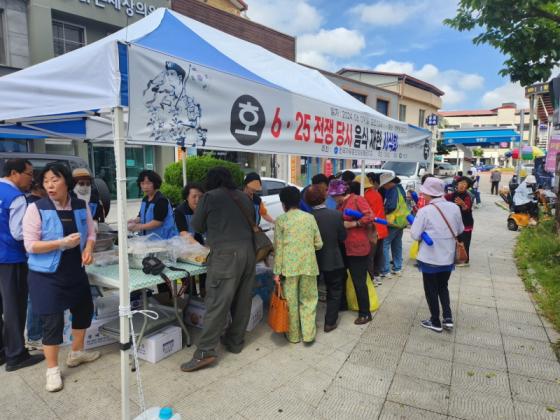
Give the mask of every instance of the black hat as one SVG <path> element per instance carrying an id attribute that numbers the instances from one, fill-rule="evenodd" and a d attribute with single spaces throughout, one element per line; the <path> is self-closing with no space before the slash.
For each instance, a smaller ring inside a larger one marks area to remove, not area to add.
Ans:
<path id="1" fill-rule="evenodd" d="M 166 70 L 172 70 L 176 71 L 178 75 L 180 75 L 182 80 L 184 81 L 186 73 L 184 69 L 179 65 L 175 63 L 167 60 L 165 64 Z"/>
<path id="2" fill-rule="evenodd" d="M 259 174 L 255 172 L 252 172 L 247 174 L 243 182 L 244 185 L 247 185 L 256 181 L 257 181 L 259 185 L 262 185 L 262 182 L 260 177 Z M 255 184 L 252 184 L 256 187 L 257 186 L 256 182 Z"/>

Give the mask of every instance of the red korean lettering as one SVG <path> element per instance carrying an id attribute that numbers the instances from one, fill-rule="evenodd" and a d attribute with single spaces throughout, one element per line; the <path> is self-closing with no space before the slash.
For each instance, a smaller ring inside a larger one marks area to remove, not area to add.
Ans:
<path id="1" fill-rule="evenodd" d="M 274 138 L 278 138 L 280 136 L 282 127 L 282 122 L 280 118 L 280 109 L 281 108 L 277 107 L 275 113 L 273 121 L 271 127 L 271 133 Z"/>
<path id="2" fill-rule="evenodd" d="M 313 131 L 314 137 L 314 142 L 322 144 L 324 141 L 324 118 L 319 116 L 315 116 L 315 123 Z"/>
<path id="3" fill-rule="evenodd" d="M 345 123 L 342 121 L 336 121 L 336 142 L 337 146 L 342 146 L 344 143 L 344 139 Z"/>
<path id="4" fill-rule="evenodd" d="M 328 118 L 324 118 L 324 131 L 325 135 L 324 140 L 325 138 L 325 143 L 329 145 L 333 143 L 334 139 L 333 134 L 334 127 L 334 123 L 333 119 Z"/>

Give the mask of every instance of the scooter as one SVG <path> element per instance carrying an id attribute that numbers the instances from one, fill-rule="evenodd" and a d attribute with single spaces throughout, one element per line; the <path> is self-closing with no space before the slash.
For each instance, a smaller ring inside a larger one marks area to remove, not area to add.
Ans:
<path id="1" fill-rule="evenodd" d="M 499 193 L 500 197 L 505 201 L 509 208 L 510 212 L 507 219 L 507 226 L 508 230 L 512 231 L 516 231 L 520 228 L 524 228 L 532 225 L 536 225 L 537 221 L 528 214 L 530 213 L 520 212 L 515 212 L 515 206 L 513 201 L 513 197 L 516 189 L 519 185 L 517 182 L 515 175 L 509 185 L 509 189 L 502 189 Z"/>

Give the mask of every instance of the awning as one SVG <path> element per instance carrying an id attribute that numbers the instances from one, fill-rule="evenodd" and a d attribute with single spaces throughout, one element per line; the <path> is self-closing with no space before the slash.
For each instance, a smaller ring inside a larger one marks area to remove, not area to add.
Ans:
<path id="1" fill-rule="evenodd" d="M 503 143 L 508 143 L 508 147 L 510 142 L 518 142 L 520 138 L 520 134 L 511 128 L 504 128 L 486 129 L 468 129 L 443 131 L 442 136 L 444 145 L 454 145 L 477 146 L 481 147 Z"/>
<path id="2" fill-rule="evenodd" d="M 51 137 L 56 138 L 86 139 L 86 119 L 87 115 L 83 113 L 71 113 L 71 114 L 52 116 L 46 116 L 41 118 L 29 119 L 25 119 L 15 124 L 0 124 L 0 139 L 42 139 Z"/>

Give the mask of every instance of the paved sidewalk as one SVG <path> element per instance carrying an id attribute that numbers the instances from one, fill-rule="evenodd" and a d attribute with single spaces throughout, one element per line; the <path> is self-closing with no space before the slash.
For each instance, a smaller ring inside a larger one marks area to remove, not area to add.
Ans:
<path id="1" fill-rule="evenodd" d="M 181 413 L 183 419 L 418 419 L 426 420 L 453 419 L 560 419 L 560 366 L 549 343 L 560 338 L 538 315 L 516 272 L 512 257 L 512 247 L 517 235 L 506 230 L 506 212 L 494 205 L 495 198 L 483 194 L 483 208 L 476 210 L 471 267 L 458 269 L 449 282 L 456 325 L 454 332 L 435 333 L 420 327 L 419 321 L 428 317 L 420 274 L 408 263 L 402 277 L 387 280 L 378 290 L 382 304 L 372 323 L 361 327 L 353 325 L 355 314 L 343 312 L 339 328 L 327 335 L 322 332 L 323 304 L 320 308 L 318 341 L 311 347 L 288 344 L 283 337 L 272 334 L 264 322 L 248 336 L 247 348 L 239 355 L 223 353 L 217 366 L 195 373 L 188 374 L 179 372 L 179 364 L 191 357 L 194 348 L 185 349 L 158 364 L 140 363 L 147 406 L 168 404 Z M 120 415 L 119 357 L 116 346 L 107 346 L 101 359 L 94 364 L 73 369 L 63 368 L 66 388 L 55 395 L 44 391 L 44 366 L 34 367 L 9 374 L 0 368 L 0 419 L 117 419 Z M 132 376 L 131 397 L 137 402 L 136 382 Z M 132 403 L 133 412 L 139 407 Z"/>

